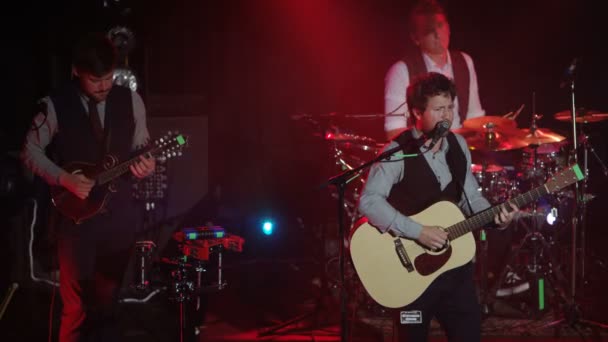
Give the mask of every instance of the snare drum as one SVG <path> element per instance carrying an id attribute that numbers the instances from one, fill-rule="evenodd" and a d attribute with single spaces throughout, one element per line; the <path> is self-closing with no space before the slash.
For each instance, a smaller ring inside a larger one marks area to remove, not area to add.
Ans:
<path id="1" fill-rule="evenodd" d="M 476 164 L 472 164 L 471 166 L 473 174 L 477 180 L 481 192 L 486 199 L 492 204 L 498 204 L 503 202 L 510 197 L 511 183 L 508 177 L 506 170 L 501 166 L 493 164 L 488 165 L 484 168 L 482 165 Z"/>

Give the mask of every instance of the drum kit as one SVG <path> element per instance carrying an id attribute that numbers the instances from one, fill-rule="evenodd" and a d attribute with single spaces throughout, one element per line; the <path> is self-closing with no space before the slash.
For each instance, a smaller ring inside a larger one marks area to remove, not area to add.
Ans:
<path id="1" fill-rule="evenodd" d="M 576 146 L 565 136 L 547 128 L 538 127 L 537 122 L 542 116 L 533 114 L 529 127 L 519 128 L 513 117 L 485 116 L 465 120 L 461 128 L 451 130 L 463 136 L 466 141 L 472 156 L 471 170 L 479 185 L 479 190 L 491 205 L 496 205 L 547 182 L 556 174 L 578 161 L 574 156 L 579 152 Z M 524 226 L 528 234 L 522 240 L 532 236 L 534 240 L 540 239 L 554 251 L 544 250 L 540 252 L 563 253 L 567 248 L 559 247 L 560 243 L 559 238 L 569 234 L 555 234 L 560 231 L 567 232 L 573 213 L 559 211 L 572 211 L 572 202 L 578 200 L 572 190 L 565 190 L 551 195 L 525 208 L 520 208 L 521 214 L 514 224 Z M 377 156 L 387 142 L 380 142 L 370 137 L 359 135 L 335 125 L 328 125 L 323 128 L 323 138 L 327 141 L 330 152 L 339 172 L 354 169 Z M 358 198 L 366 180 L 366 168 L 349 179 L 344 198 L 344 208 L 351 227 L 360 217 L 357 208 Z M 572 123 L 571 111 L 563 111 L 555 114 L 552 119 L 561 122 L 568 122 L 586 129 L 592 124 L 608 120 L 608 114 L 595 111 L 577 111 L 576 124 Z M 386 115 L 382 114 L 373 115 L 343 115 L 341 119 L 353 120 L 374 118 L 383 120 Z M 588 176 L 586 154 L 589 149 L 593 151 L 589 144 L 580 143 L 585 155 L 584 173 Z M 581 198 L 586 201 L 592 199 L 593 195 L 585 193 L 587 189 L 584 187 Z M 539 266 L 525 264 L 527 268 Z M 584 137 L 581 141 L 585 142 L 586 135 L 578 133 Z M 558 217 L 556 222 L 547 219 Z M 519 245 L 517 241 L 513 241 L 512 246 Z M 373 301 L 367 301 L 368 305 L 373 306 Z M 308 115 L 307 120 L 315 119 Z M 338 194 L 331 194 L 337 199 Z"/>
<path id="2" fill-rule="evenodd" d="M 515 120 L 499 116 L 484 116 L 465 120 L 461 128 L 451 129 L 454 133 L 462 135 L 466 141 L 472 156 L 471 170 L 478 182 L 480 191 L 492 205 L 499 204 L 520 193 L 524 192 L 549 180 L 552 176 L 568 167 L 572 160 L 571 142 L 565 136 L 550 129 L 538 127 L 536 122 L 542 116 L 534 114 L 529 127 L 519 128 Z M 358 134 L 329 123 L 323 130 L 322 135 L 328 144 L 329 152 L 339 171 L 350 170 L 375 157 L 387 142 L 377 140 L 370 137 Z M 350 181 L 345 203 L 349 219 L 354 222 L 359 218 L 356 209 L 359 194 L 365 182 L 365 169 Z M 591 111 L 586 111 L 576 118 L 577 123 L 590 124 L 608 120 L 608 114 Z M 554 120 L 563 122 L 571 121 L 569 110 L 554 114 Z M 366 115 L 342 115 L 340 119 L 369 119 L 372 114 Z M 373 114 L 374 118 L 382 119 L 387 115 Z M 298 116 L 297 119 L 309 119 L 313 117 Z M 586 193 L 587 198 L 593 197 Z"/>

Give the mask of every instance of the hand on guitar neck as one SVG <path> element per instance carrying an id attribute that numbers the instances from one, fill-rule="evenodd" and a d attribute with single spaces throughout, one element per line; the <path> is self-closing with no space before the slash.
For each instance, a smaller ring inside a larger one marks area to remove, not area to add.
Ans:
<path id="1" fill-rule="evenodd" d="M 519 208 L 511 202 L 507 202 L 500 205 L 500 212 L 494 216 L 494 222 L 498 227 L 500 229 L 504 229 L 508 226 L 515 216 L 519 212 Z M 510 211 L 506 208 L 507 204 L 509 204 L 511 208 Z"/>

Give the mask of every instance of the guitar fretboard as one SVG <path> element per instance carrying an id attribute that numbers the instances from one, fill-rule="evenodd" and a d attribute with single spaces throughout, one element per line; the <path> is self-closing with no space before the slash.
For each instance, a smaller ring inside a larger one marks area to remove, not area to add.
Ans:
<path id="1" fill-rule="evenodd" d="M 447 228 L 448 235 L 450 240 L 453 240 L 474 230 L 490 223 L 494 220 L 495 215 L 501 213 L 501 206 L 496 206 L 488 209 L 467 219 Z M 549 193 L 549 192 L 545 184 L 530 191 L 515 197 L 507 201 L 515 204 L 520 208 L 536 200 Z M 512 210 L 506 203 L 505 205 L 508 211 Z"/>

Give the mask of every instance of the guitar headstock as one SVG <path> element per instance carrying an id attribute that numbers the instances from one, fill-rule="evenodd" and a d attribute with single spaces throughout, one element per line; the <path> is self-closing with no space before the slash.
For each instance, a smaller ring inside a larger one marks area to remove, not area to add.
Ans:
<path id="1" fill-rule="evenodd" d="M 177 131 L 169 131 L 161 137 L 157 138 L 154 142 L 154 146 L 155 156 L 160 159 L 168 159 L 180 156 L 182 155 L 182 150 L 187 146 L 188 138 L 185 134 L 181 134 Z"/>
<path id="2" fill-rule="evenodd" d="M 548 181 L 545 185 L 550 193 L 554 192 L 584 179 L 585 177 L 578 164 L 573 164 L 570 168 L 563 171 L 554 176 L 552 179 Z"/>

